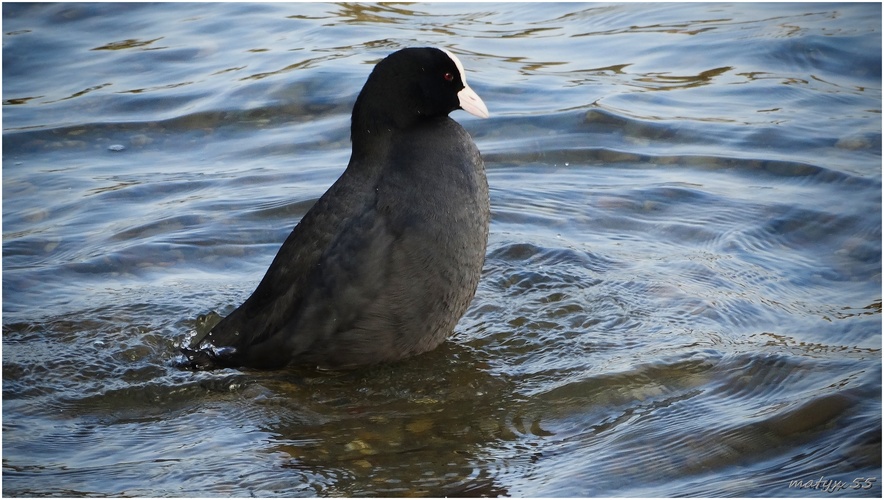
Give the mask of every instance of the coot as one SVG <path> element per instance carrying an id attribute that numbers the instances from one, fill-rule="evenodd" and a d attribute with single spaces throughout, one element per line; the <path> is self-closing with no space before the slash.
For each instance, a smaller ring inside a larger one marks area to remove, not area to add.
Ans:
<path id="1" fill-rule="evenodd" d="M 490 218 L 488 187 L 482 157 L 468 133 L 447 115 L 458 108 L 483 118 L 489 116 L 485 104 L 467 84 L 462 64 L 453 53 L 435 48 L 406 48 L 389 55 L 375 66 L 354 104 L 351 125 L 352 154 L 347 169 L 301 220 L 283 244 L 253 295 L 206 334 L 196 338 L 183 351 L 191 370 L 241 366 L 268 369 L 294 364 L 339 368 L 397 360 L 436 348 L 451 333 L 475 294 L 484 261 Z"/>

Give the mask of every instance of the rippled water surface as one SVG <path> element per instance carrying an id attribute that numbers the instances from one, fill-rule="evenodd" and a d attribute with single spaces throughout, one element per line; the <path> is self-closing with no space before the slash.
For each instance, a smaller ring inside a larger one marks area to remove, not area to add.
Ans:
<path id="1" fill-rule="evenodd" d="M 221 496 L 456 495 L 483 496 L 881 496 L 881 4 L 36 4 L 3 4 L 3 487 L 3 495 Z M 249 296 L 290 229 L 342 171 L 349 157 L 349 110 L 373 64 L 399 47 L 443 45 L 458 54 L 493 116 L 486 121 L 455 111 L 487 160 L 493 218 L 484 274 L 475 301 L 447 344 L 413 360 L 348 372 L 226 370 L 195 374 L 174 368 L 177 349 L 212 311 L 224 315 Z"/>

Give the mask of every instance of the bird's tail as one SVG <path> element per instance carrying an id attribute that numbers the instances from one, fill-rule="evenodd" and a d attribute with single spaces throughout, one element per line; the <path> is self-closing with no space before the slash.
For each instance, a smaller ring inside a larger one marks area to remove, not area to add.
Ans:
<path id="1" fill-rule="evenodd" d="M 186 360 L 177 365 L 183 369 L 195 371 L 211 370 L 223 368 L 229 368 L 241 366 L 241 361 L 236 348 L 230 347 L 215 348 L 210 346 L 196 349 L 192 343 L 191 347 L 179 347 Z"/>

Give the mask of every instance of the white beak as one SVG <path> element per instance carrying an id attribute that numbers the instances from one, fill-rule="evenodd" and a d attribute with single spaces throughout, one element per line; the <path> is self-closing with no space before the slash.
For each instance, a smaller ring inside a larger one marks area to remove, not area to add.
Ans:
<path id="1" fill-rule="evenodd" d="M 457 95 L 459 100 L 460 108 L 473 115 L 482 118 L 489 118 L 489 113 L 485 104 L 482 100 L 469 86 L 466 85 Z"/>
<path id="2" fill-rule="evenodd" d="M 465 72 L 462 64 L 458 58 L 451 52 L 445 49 L 440 49 L 449 56 L 454 63 L 460 74 L 461 80 L 465 86 L 457 95 L 459 100 L 460 108 L 473 115 L 482 118 L 489 118 L 489 113 L 487 107 L 480 97 L 467 85 Z"/>

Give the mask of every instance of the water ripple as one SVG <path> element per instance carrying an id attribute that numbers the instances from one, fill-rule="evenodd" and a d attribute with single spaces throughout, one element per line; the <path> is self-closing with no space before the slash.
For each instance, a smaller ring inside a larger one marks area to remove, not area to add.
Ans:
<path id="1" fill-rule="evenodd" d="M 631 5 L 431 4 L 218 4 L 4 4 L 3 279 L 4 495 L 109 496 L 776 496 L 808 494 L 789 481 L 880 476 L 881 396 L 881 179 L 880 6 L 872 4 Z M 460 56 L 493 116 L 482 121 L 454 112 L 484 153 L 491 190 L 492 222 L 486 266 L 475 300 L 449 343 L 416 359 L 350 372 L 312 370 L 183 372 L 174 367 L 180 345 L 210 316 L 222 315 L 247 298 L 292 227 L 342 171 L 349 157 L 349 111 L 370 66 L 396 48 L 415 44 L 447 46 Z M 880 485 L 848 493 L 880 497 Z"/>

